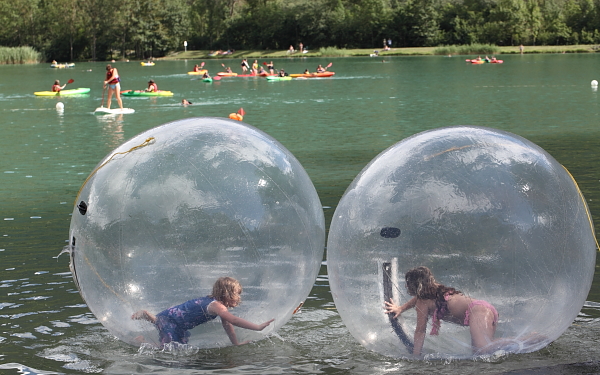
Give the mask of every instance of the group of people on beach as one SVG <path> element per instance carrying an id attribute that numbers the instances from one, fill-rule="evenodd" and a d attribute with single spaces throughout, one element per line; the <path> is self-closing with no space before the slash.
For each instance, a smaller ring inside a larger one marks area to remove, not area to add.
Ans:
<path id="1" fill-rule="evenodd" d="M 460 291 L 437 282 L 429 268 L 421 266 L 409 270 L 405 275 L 405 285 L 408 293 L 412 298 L 400 306 L 392 299 L 384 302 L 384 312 L 396 320 L 404 312 L 413 308 L 417 311 L 416 326 L 414 336 L 413 355 L 420 357 L 425 339 L 427 323 L 431 316 L 431 335 L 438 335 L 442 320 L 470 328 L 472 354 L 481 354 L 492 353 L 510 344 L 508 339 L 494 339 L 499 320 L 499 315 L 495 307 L 487 301 L 471 298 Z M 272 323 L 274 319 L 256 324 L 235 316 L 228 311 L 241 303 L 242 286 L 236 279 L 229 277 L 221 277 L 215 282 L 211 294 L 168 308 L 155 315 L 147 310 L 140 310 L 132 314 L 131 319 L 142 320 L 152 323 L 158 331 L 160 344 L 163 345 L 172 342 L 186 344 L 190 335 L 189 330 L 199 325 L 220 317 L 222 325 L 232 344 L 239 345 L 247 343 L 238 341 L 234 326 L 257 331 L 261 331 Z"/>

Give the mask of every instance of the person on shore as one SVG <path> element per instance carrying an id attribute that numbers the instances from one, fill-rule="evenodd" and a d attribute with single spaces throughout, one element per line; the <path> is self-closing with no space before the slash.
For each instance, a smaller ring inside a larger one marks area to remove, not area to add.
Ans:
<path id="1" fill-rule="evenodd" d="M 472 349 L 474 354 L 488 353 L 498 349 L 493 344 L 499 316 L 493 305 L 486 301 L 473 299 L 455 289 L 436 282 L 432 272 L 426 267 L 421 266 L 410 270 L 405 274 L 407 293 L 414 297 L 401 306 L 396 305 L 392 299 L 385 301 L 386 314 L 393 314 L 393 318 L 397 318 L 404 312 L 412 308 L 417 310 L 417 319 L 414 337 L 413 355 L 420 357 L 426 334 L 427 320 L 432 315 L 432 329 L 430 335 L 437 335 L 439 331 L 442 320 L 469 327 L 471 335 Z"/>
<path id="2" fill-rule="evenodd" d="M 66 87 L 66 84 L 61 86 L 59 80 L 55 80 L 55 81 L 52 87 L 52 92 L 59 92 Z"/>
<path id="3" fill-rule="evenodd" d="M 148 82 L 148 88 L 144 91 L 149 92 L 159 92 L 157 84 L 155 83 L 153 79 L 150 79 Z"/>
<path id="4" fill-rule="evenodd" d="M 524 52 L 524 46 L 521 44 L 519 47 L 520 54 L 523 54 Z"/>
<path id="5" fill-rule="evenodd" d="M 299 52 L 302 53 L 303 53 L 304 48 L 302 47 L 304 47 L 302 42 L 300 42 L 299 45 Z"/>
<path id="6" fill-rule="evenodd" d="M 118 102 L 121 109 L 123 109 L 123 106 L 120 94 L 120 77 L 117 69 L 108 64 L 106 67 L 106 78 L 104 82 L 104 88 L 108 87 L 107 109 L 110 109 L 112 95 L 114 94 Z"/>
<path id="7" fill-rule="evenodd" d="M 288 50 L 288 54 L 293 54 L 295 51 L 293 45 L 290 45 L 289 49 Z"/>
<path id="8" fill-rule="evenodd" d="M 172 342 L 187 344 L 190 334 L 189 330 L 199 325 L 212 320 L 219 316 L 223 327 L 233 345 L 241 345 L 247 342 L 238 342 L 234 326 L 256 331 L 261 331 L 272 323 L 274 318 L 260 324 L 256 324 L 231 314 L 227 309 L 237 307 L 241 301 L 242 286 L 236 279 L 229 277 L 220 277 L 213 285 L 212 294 L 205 297 L 190 300 L 178 305 L 169 308 L 155 315 L 145 310 L 140 310 L 132 314 L 131 319 L 138 320 L 144 320 L 154 324 L 159 333 L 159 340 L 162 345 Z"/>

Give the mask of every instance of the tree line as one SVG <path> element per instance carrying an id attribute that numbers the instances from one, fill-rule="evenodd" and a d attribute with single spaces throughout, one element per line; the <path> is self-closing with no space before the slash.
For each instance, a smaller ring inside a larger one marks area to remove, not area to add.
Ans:
<path id="1" fill-rule="evenodd" d="M 302 43 L 310 49 L 322 47 L 355 48 L 382 48 L 384 39 L 391 39 L 394 47 L 405 47 L 473 44 L 516 45 L 600 44 L 600 0 L 110 0 L 0 0 L 0 45 L 9 47 L 30 46 L 43 53 L 47 59 L 63 61 L 161 57 L 171 51 L 182 50 L 184 40 L 188 43 L 188 49 L 285 49 Z"/>

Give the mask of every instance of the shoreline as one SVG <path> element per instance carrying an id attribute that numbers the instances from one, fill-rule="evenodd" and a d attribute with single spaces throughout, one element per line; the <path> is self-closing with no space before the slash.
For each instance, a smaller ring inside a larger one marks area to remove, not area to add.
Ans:
<path id="1" fill-rule="evenodd" d="M 154 58 L 157 60 L 231 59 L 239 59 L 243 58 L 254 59 L 268 59 L 306 57 L 368 57 L 376 50 L 380 51 L 378 57 L 405 56 L 444 56 L 433 53 L 438 49 L 444 48 L 440 46 L 438 47 L 418 47 L 396 48 L 386 51 L 379 49 L 329 49 L 333 53 L 321 53 L 320 50 L 311 51 L 301 54 L 297 52 L 293 54 L 289 54 L 287 50 L 236 50 L 229 54 L 225 55 L 210 56 L 210 50 L 192 50 L 176 52 L 160 58 Z M 523 54 L 548 54 L 571 53 L 595 53 L 600 51 L 600 46 L 596 45 L 567 45 L 563 46 L 525 46 Z M 498 46 L 496 55 L 511 54 L 520 54 L 519 46 Z"/>

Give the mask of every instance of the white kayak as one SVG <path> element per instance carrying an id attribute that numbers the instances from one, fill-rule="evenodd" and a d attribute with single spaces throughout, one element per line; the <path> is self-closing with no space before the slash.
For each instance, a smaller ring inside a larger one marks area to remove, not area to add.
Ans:
<path id="1" fill-rule="evenodd" d="M 96 114 L 130 114 L 135 112 L 135 110 L 131 108 L 115 108 L 111 109 L 103 107 L 99 107 L 93 112 Z"/>

